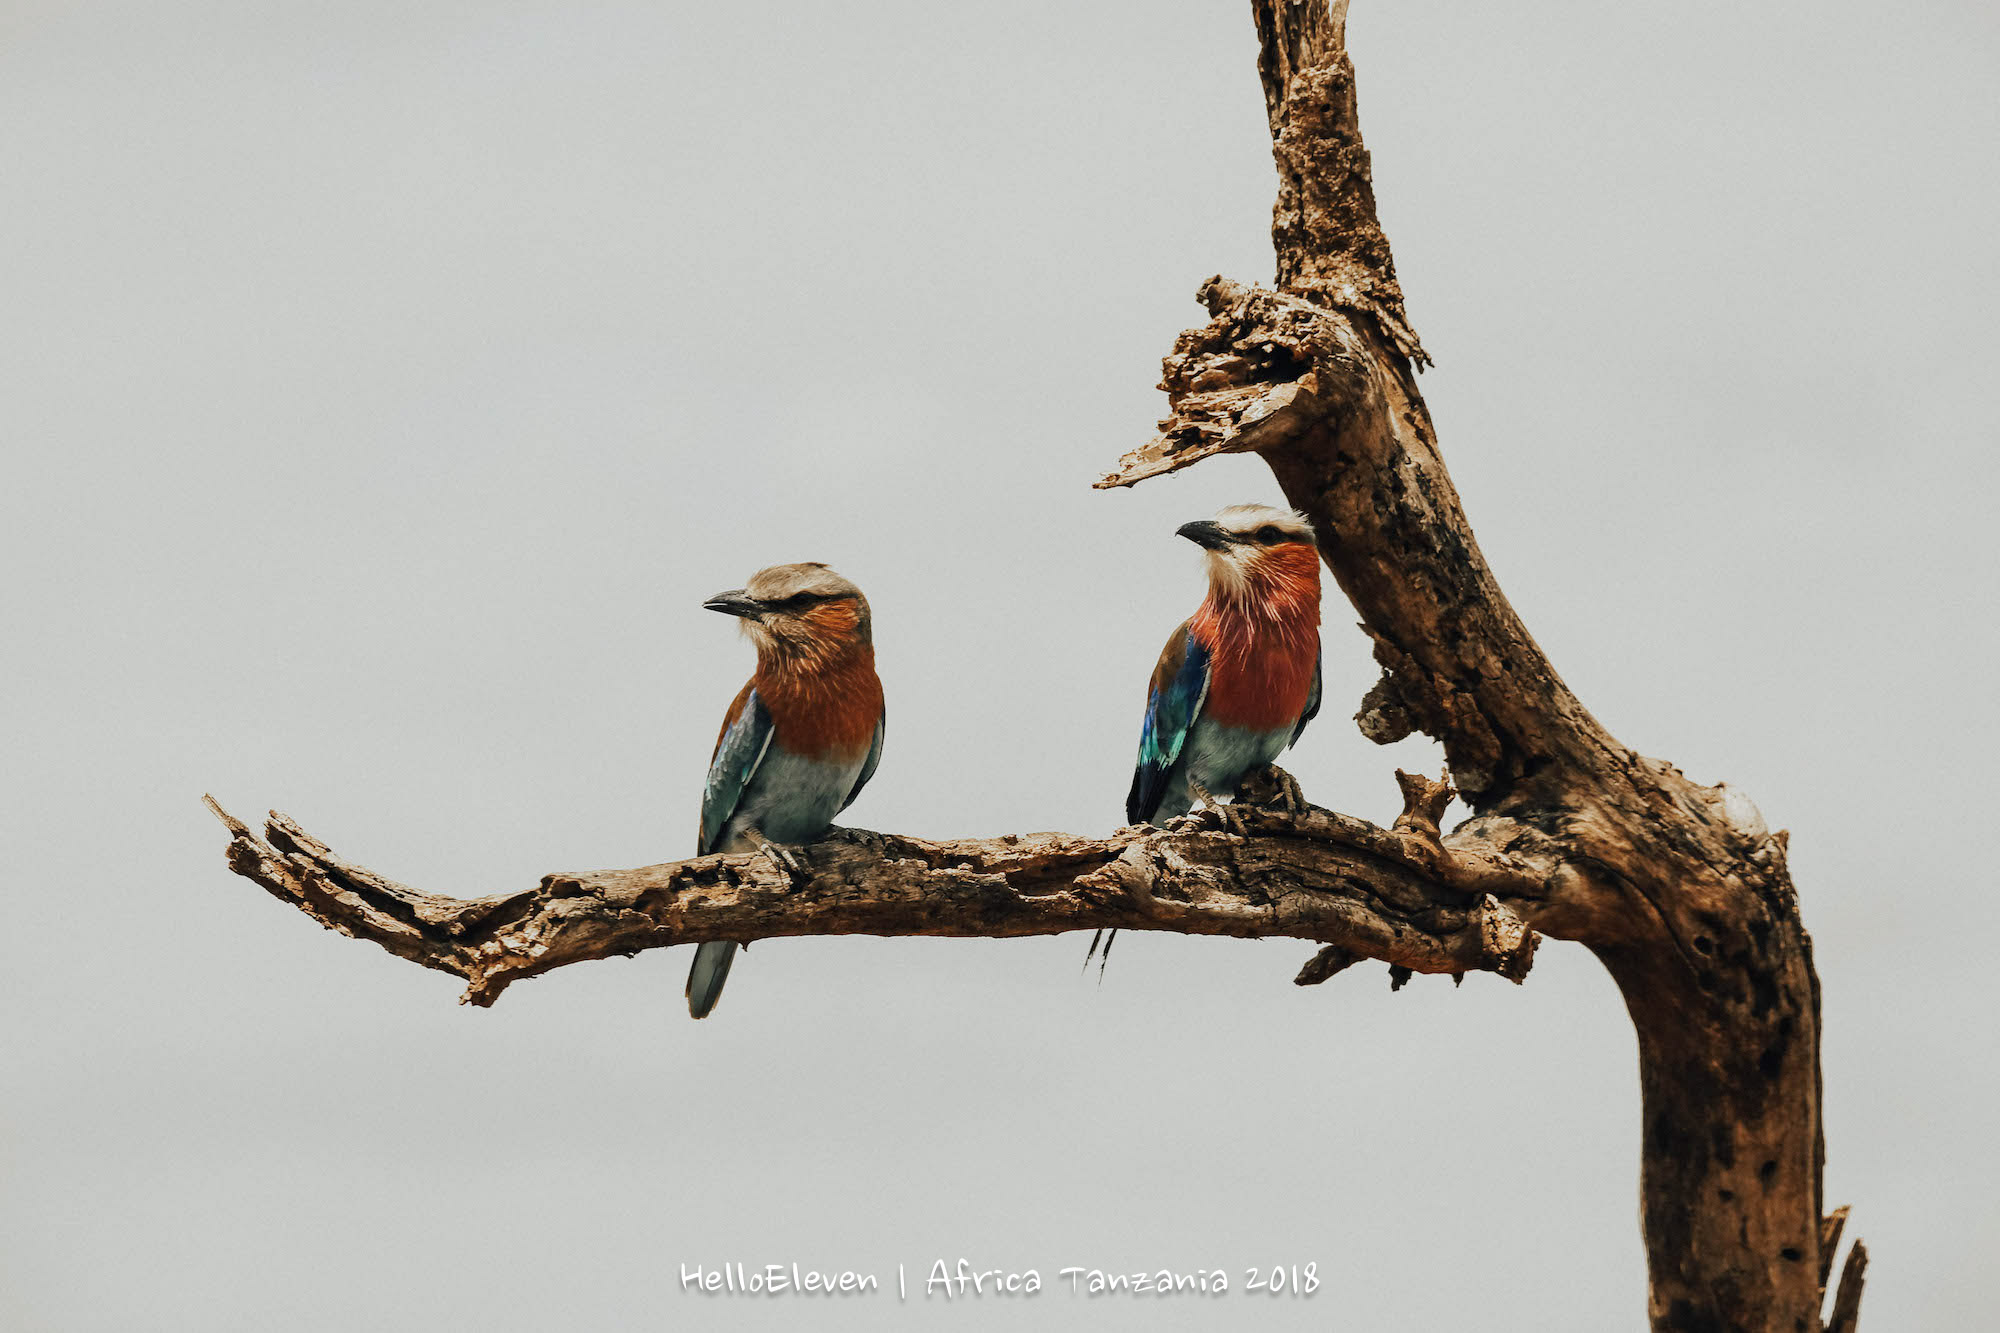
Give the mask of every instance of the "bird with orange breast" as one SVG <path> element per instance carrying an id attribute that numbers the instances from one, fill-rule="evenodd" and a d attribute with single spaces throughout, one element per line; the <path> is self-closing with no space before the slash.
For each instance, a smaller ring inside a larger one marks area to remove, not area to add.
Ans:
<path id="1" fill-rule="evenodd" d="M 1125 808 L 1128 822 L 1162 824 L 1202 801 L 1233 795 L 1244 776 L 1272 762 L 1295 741 L 1320 708 L 1320 562 L 1312 526 L 1299 512 L 1259 505 L 1237 505 L 1223 508 L 1214 519 L 1186 523 L 1176 532 L 1205 550 L 1209 592 L 1196 613 L 1172 633 L 1151 678 L 1134 776 Z"/>
<path id="2" fill-rule="evenodd" d="M 819 563 L 795 563 L 760 569 L 743 588 L 716 594 L 704 607 L 740 618 L 757 651 L 757 667 L 727 712 L 705 782 L 697 854 L 766 850 L 784 859 L 781 846 L 810 843 L 822 836 L 875 773 L 882 751 L 885 712 L 882 688 L 875 670 L 870 608 L 858 587 Z M 704 1018 L 715 1007 L 739 945 L 719 940 L 698 945 L 685 990 L 692 1018 Z"/>

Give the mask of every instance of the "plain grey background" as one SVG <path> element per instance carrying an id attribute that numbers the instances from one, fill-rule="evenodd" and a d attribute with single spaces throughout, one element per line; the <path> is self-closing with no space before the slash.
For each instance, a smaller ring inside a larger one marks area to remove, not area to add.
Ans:
<path id="1" fill-rule="evenodd" d="M 1640 1329 L 1635 1046 L 1614 987 L 1581 949 L 1550 943 L 1523 989 L 1483 976 L 1390 992 L 1379 966 L 1295 990 L 1307 945 L 1128 936 L 1101 987 L 1078 972 L 1086 941 L 769 941 L 742 962 L 713 1021 L 684 1018 L 685 949 L 559 971 L 475 1012 L 447 978 L 329 934 L 225 872 L 203 790 L 251 820 L 275 804 L 357 861 L 428 889 L 477 895 L 563 869 L 648 864 L 690 852 L 704 760 L 751 651 L 701 599 L 778 560 L 828 560 L 871 594 L 891 717 L 884 765 L 849 821 L 932 836 L 1117 825 L 1152 657 L 1201 589 L 1179 522 L 1277 492 L 1255 459 L 1227 459 L 1120 494 L 1087 487 L 1162 411 L 1155 370 L 1209 273 L 1268 280 L 1272 179 L 1247 6 L 1237 3 L 103 3 L 0 5 L 0 428 L 7 446 L 5 1137 L 0 1325 L 27 1330 L 1032 1327 Z M 1368 3 L 1350 24 L 1382 212 L 1434 371 L 1422 380 L 1483 549 L 1559 670 L 1624 742 L 1750 792 L 1791 846 L 1824 981 L 1827 1191 L 1872 1246 L 1871 1329 L 1966 1328 L 1991 1310 L 1995 883 L 1979 847 L 1995 729 L 1990 512 L 1995 474 L 1995 10 L 1975 5 Z M 893 1275 L 964 1256 L 981 1268 L 1229 1269 L 1227 1300 L 742 1300 L 683 1294 L 680 1264 L 791 1262 Z M 1374 674 L 1348 608 L 1329 592 L 1326 711 L 1293 758 L 1316 801 L 1386 820 L 1396 766 L 1437 765 L 1428 741 L 1374 749 L 1345 720 Z M 1317 1263 L 1311 1300 L 1242 1295 L 1244 1268 Z"/>

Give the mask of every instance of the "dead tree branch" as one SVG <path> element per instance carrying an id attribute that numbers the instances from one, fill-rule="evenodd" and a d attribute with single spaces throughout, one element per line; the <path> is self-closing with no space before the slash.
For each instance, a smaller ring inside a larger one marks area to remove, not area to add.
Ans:
<path id="1" fill-rule="evenodd" d="M 1312 808 L 1296 816 L 1245 804 L 1226 821 L 1212 810 L 1185 817 L 1168 830 L 1128 829 L 1103 840 L 1053 833 L 938 842 L 846 829 L 802 852 L 803 875 L 764 855 L 711 856 L 629 870 L 550 874 L 531 890 L 474 899 L 440 897 L 401 885 L 340 857 L 285 816 L 273 813 L 261 838 L 210 800 L 210 807 L 230 830 L 229 866 L 322 924 L 468 982 L 464 1001 L 489 1006 L 509 984 L 568 964 L 705 940 L 848 934 L 1011 937 L 1108 928 L 1316 941 L 1423 973 L 1494 972 L 1519 982 L 1531 964 L 1537 938 L 1524 921 L 1541 909 L 1547 871 L 1530 856 L 1483 844 L 1447 849 L 1430 827 L 1387 829 Z"/>

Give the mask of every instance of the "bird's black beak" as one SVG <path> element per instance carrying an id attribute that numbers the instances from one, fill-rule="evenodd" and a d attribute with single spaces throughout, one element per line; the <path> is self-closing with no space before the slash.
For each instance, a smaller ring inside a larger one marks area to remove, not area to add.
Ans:
<path id="1" fill-rule="evenodd" d="M 1207 550 L 1218 550 L 1227 546 L 1231 540 L 1230 534 L 1219 524 L 1210 520 L 1201 520 L 1187 523 L 1178 528 L 1176 534 L 1193 542 Z"/>
<path id="2" fill-rule="evenodd" d="M 759 618 L 764 608 L 762 603 L 749 595 L 745 589 L 736 589 L 718 593 L 703 603 L 703 608 L 751 620 Z"/>

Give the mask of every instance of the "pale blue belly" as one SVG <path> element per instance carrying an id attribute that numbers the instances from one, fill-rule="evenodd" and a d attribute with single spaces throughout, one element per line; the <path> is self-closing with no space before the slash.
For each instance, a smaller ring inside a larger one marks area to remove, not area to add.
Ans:
<path id="1" fill-rule="evenodd" d="M 1190 780 L 1216 798 L 1232 798 L 1242 778 L 1255 769 L 1274 762 L 1282 753 L 1294 734 L 1291 726 L 1269 731 L 1233 727 L 1197 718 L 1169 775 L 1167 789 L 1153 819 L 1156 823 L 1188 811 L 1194 804 Z"/>
<path id="2" fill-rule="evenodd" d="M 823 835 L 844 803 L 860 773 L 866 755 L 847 761 L 827 762 L 805 758 L 784 751 L 774 742 L 766 753 L 718 839 L 717 851 L 744 851 L 743 832 L 752 829 L 770 842 L 794 845 L 808 843 Z"/>

